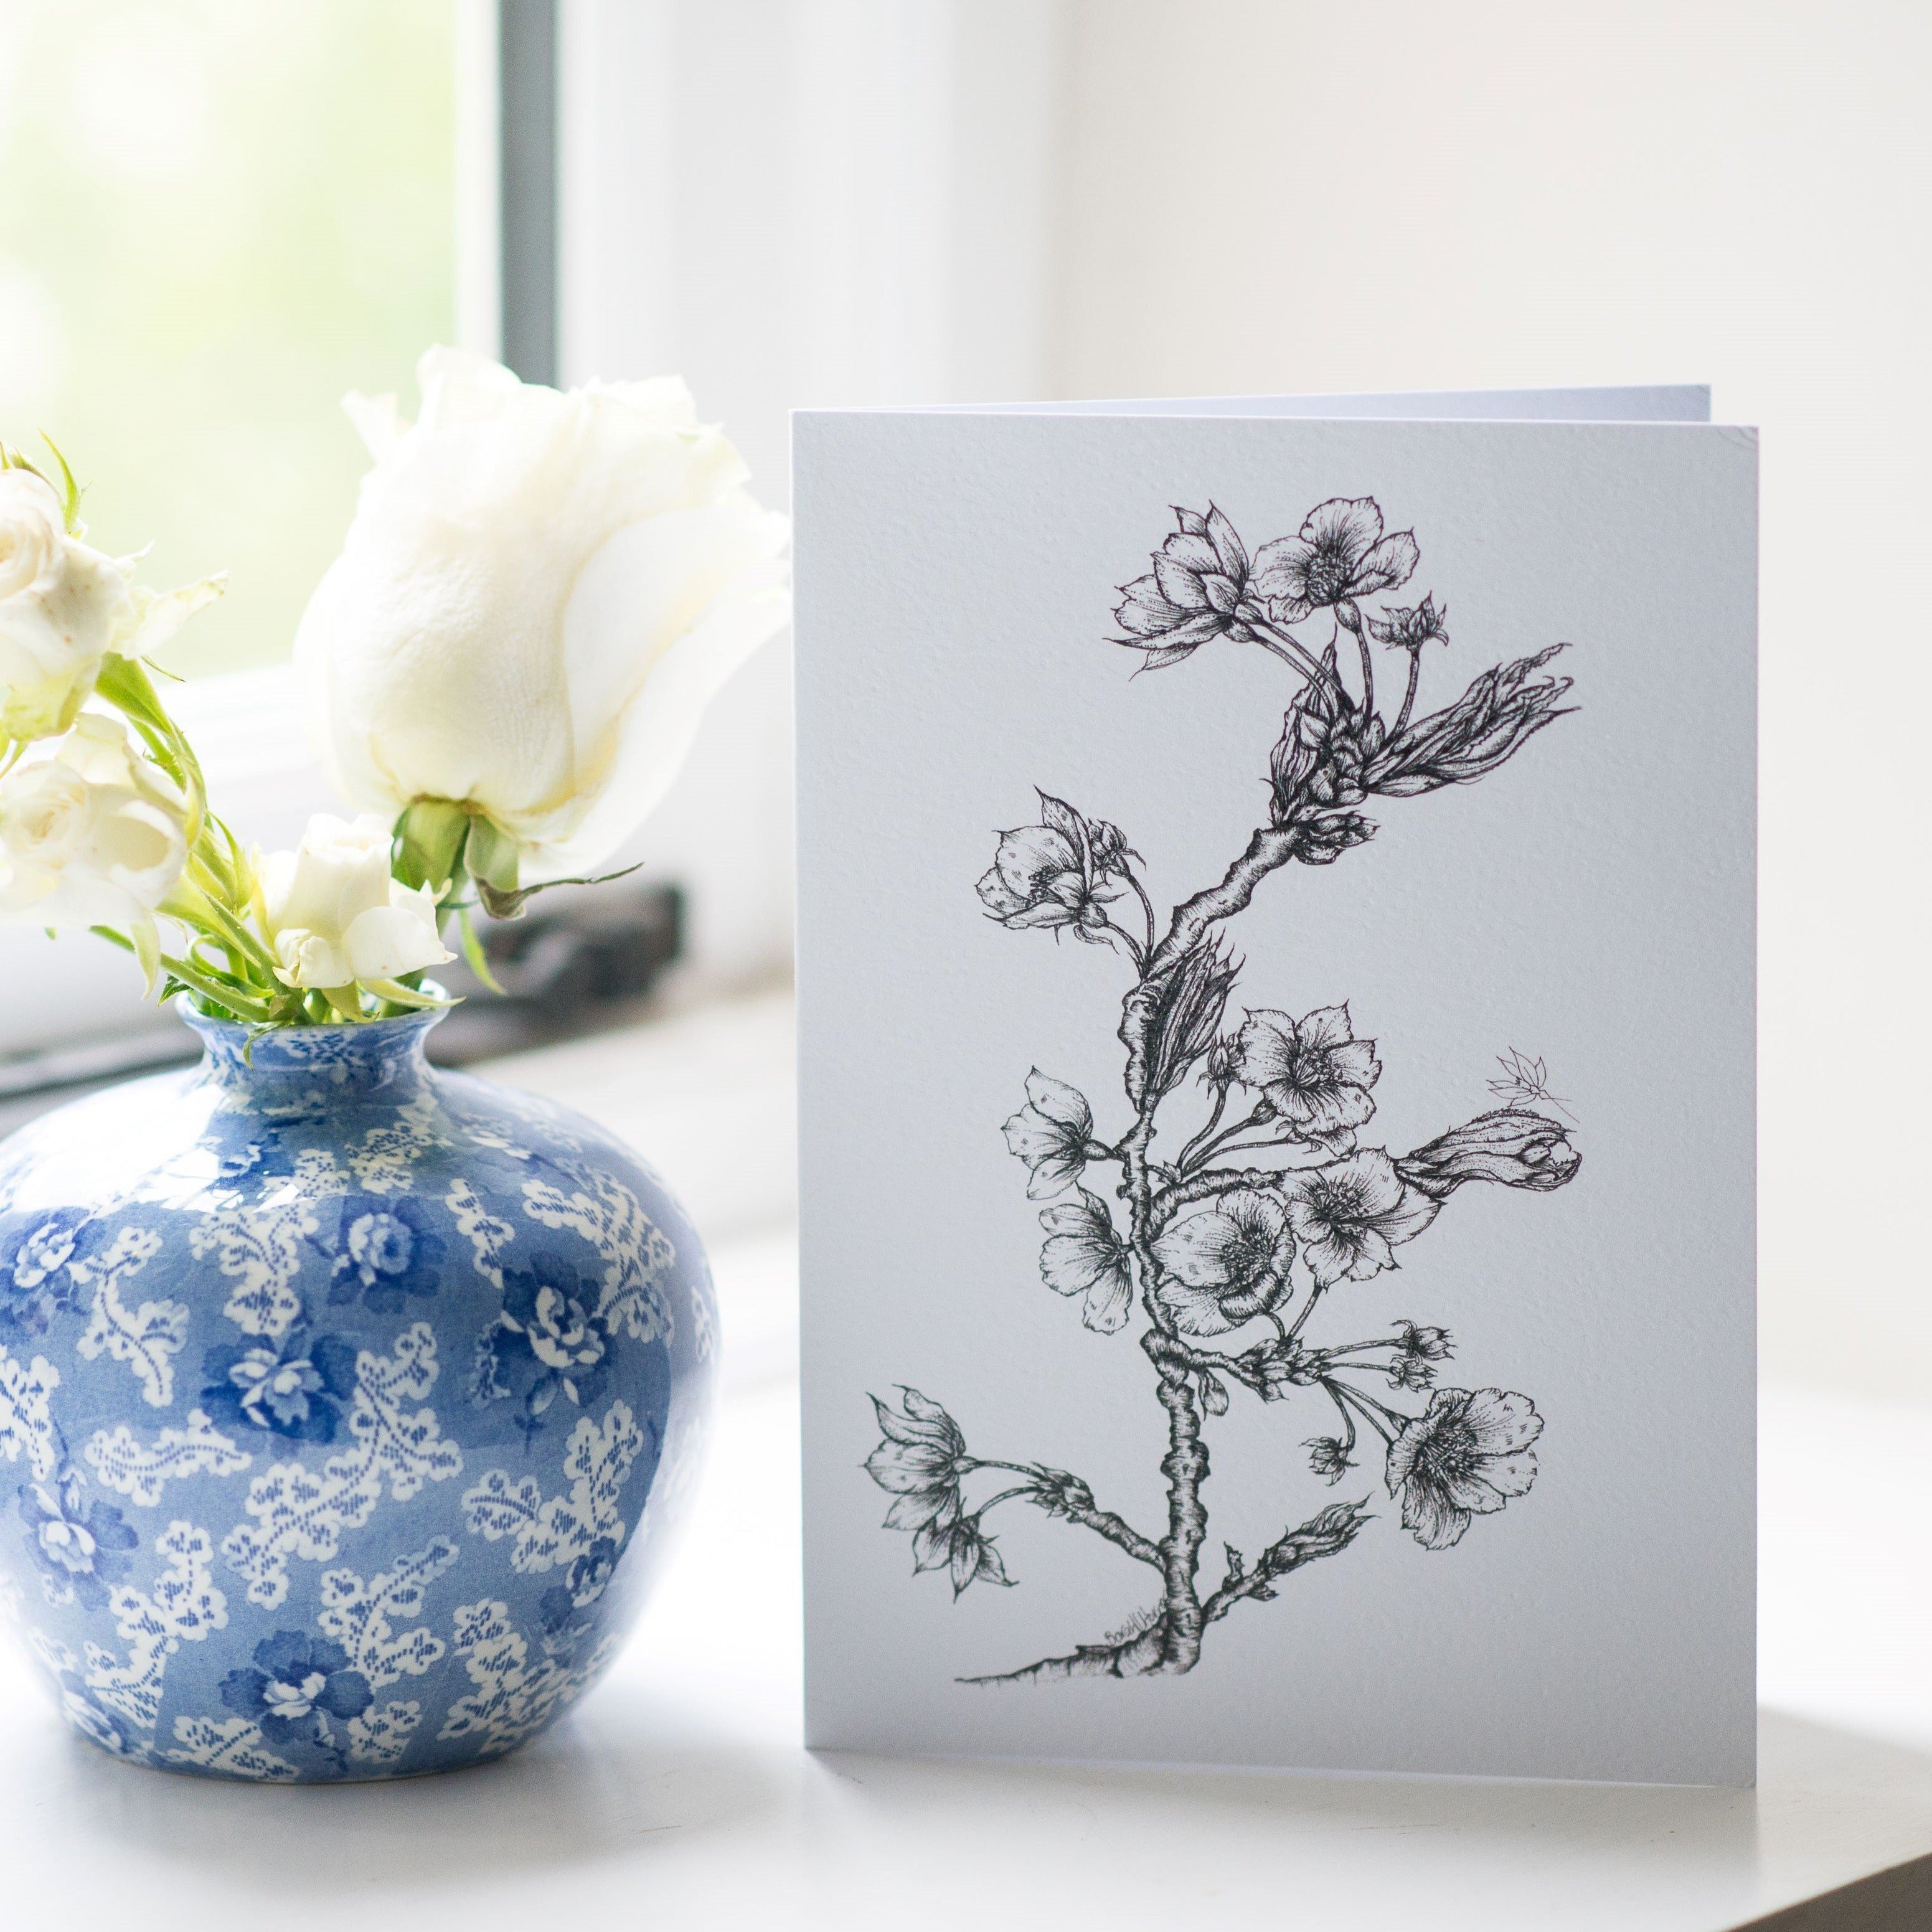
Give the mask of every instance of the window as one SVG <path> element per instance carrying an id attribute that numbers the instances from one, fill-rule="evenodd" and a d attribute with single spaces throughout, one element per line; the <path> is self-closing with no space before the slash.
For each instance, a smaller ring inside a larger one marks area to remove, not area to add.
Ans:
<path id="1" fill-rule="evenodd" d="M 22 446 L 52 434 L 89 488 L 84 512 L 98 543 L 118 553 L 153 542 L 149 580 L 176 584 L 226 567 L 229 595 L 184 632 L 169 659 L 190 675 L 283 659 L 308 592 L 339 544 L 364 458 L 338 407 L 346 388 L 407 390 L 415 356 L 455 330 L 455 0 L 327 0 L 327 4 L 264 4 L 256 0 L 13 0 L 0 14 L 0 433 Z"/>

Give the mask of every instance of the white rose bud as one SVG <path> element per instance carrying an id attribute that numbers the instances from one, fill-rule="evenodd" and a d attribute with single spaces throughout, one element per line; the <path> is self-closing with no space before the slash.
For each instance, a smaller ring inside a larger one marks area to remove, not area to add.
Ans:
<path id="1" fill-rule="evenodd" d="M 698 426 L 688 393 L 676 380 L 592 386 L 567 393 L 529 385 L 485 359 L 436 348 L 420 363 L 421 420 L 404 425 L 391 399 L 347 400 L 374 458 L 344 547 L 310 601 L 296 644 L 334 778 L 346 797 L 390 820 L 418 798 L 455 800 L 484 814 L 518 844 L 524 885 L 589 872 L 609 855 L 663 795 L 682 759 L 704 706 L 732 670 L 786 620 L 785 520 L 761 510 L 743 489 L 744 465 L 719 431 Z"/>
<path id="2" fill-rule="evenodd" d="M 388 980 L 452 959 L 440 939 L 435 896 L 428 887 L 413 890 L 390 876 L 390 830 L 382 818 L 366 814 L 350 824 L 325 813 L 312 817 L 298 850 L 272 854 L 259 865 L 264 926 L 284 983 L 299 988 L 328 989 Z"/>
<path id="3" fill-rule="evenodd" d="M 137 750 L 118 720 L 88 712 L 46 753 L 16 766 L 0 783 L 0 920 L 51 926 L 106 925 L 127 932 L 152 928 L 152 914 L 171 893 L 185 866 L 188 802 L 172 778 Z"/>

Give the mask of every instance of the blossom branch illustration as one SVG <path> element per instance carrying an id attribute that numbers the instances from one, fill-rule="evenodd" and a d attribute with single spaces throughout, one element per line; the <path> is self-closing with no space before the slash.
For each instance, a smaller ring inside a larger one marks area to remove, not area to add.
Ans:
<path id="1" fill-rule="evenodd" d="M 1328 866 L 1370 841 L 1377 828 L 1358 807 L 1483 779 L 1566 711 L 1570 679 L 1544 673 L 1561 644 L 1480 673 L 1452 702 L 1418 716 L 1425 654 L 1448 634 L 1432 593 L 1409 608 L 1382 601 L 1412 577 L 1420 556 L 1412 531 L 1386 533 L 1377 503 L 1334 498 L 1252 555 L 1222 511 L 1180 509 L 1147 574 L 1125 586 L 1116 621 L 1144 670 L 1175 665 L 1214 640 L 1260 645 L 1297 678 L 1268 765 L 1269 813 L 1217 880 L 1174 904 L 1164 927 L 1120 828 L 1042 790 L 1038 823 L 1004 831 L 976 891 L 987 915 L 1010 930 L 1043 929 L 1118 950 L 1133 969 L 1117 1024 L 1129 1118 L 1119 1132 L 1099 1130 L 1087 1095 L 1035 1067 L 1004 1133 L 1041 1209 L 1041 1276 L 1100 1336 L 1124 1330 L 1136 1313 L 1164 1423 L 1165 1524 L 1156 1537 L 1099 1508 L 1084 1479 L 1043 1465 L 974 1458 L 951 1415 L 916 1390 L 874 1406 L 884 1438 L 866 1468 L 893 1498 L 886 1525 L 912 1534 L 915 1572 L 945 1569 L 957 1596 L 975 1582 L 1012 1584 L 983 1518 L 1017 1501 L 1092 1531 L 1159 1576 L 1159 1599 L 1108 1639 L 976 1684 L 1186 1672 L 1198 1663 L 1205 1631 L 1241 1600 L 1268 1600 L 1293 1570 L 1349 1548 L 1369 1519 L 1366 1500 L 1331 1504 L 1249 1560 L 1228 1544 L 1220 1581 L 1203 1587 L 1209 1426 L 1241 1392 L 1270 1405 L 1315 1395 L 1333 1408 L 1340 1432 L 1308 1439 L 1310 1473 L 1332 1484 L 1354 1467 L 1363 1440 L 1382 1445 L 1384 1481 L 1406 1531 L 1426 1549 L 1441 1551 L 1532 1486 L 1543 1419 L 1525 1395 L 1436 1385 L 1454 1343 L 1444 1328 L 1401 1320 L 1387 1334 L 1320 1345 L 1314 1318 L 1348 1287 L 1388 1270 L 1460 1188 L 1476 1181 L 1538 1193 L 1566 1186 L 1581 1161 L 1565 1126 L 1529 1104 L 1550 1096 L 1544 1064 L 1511 1051 L 1492 1092 L 1507 1102 L 1401 1155 L 1362 1143 L 1383 1066 L 1344 1004 L 1295 1015 L 1256 1008 L 1231 1026 L 1228 1006 L 1244 969 L 1223 934 L 1270 875 L 1292 865 Z M 1374 646 L 1402 652 L 1408 674 L 1393 721 L 1378 700 Z M 988 1469 L 1020 1478 L 974 1505 L 964 1485 Z M 1118 1167 L 1109 1199 L 1085 1184 L 1088 1168 Z M 1339 662 L 1343 634 L 1354 640 L 1358 693 Z M 1123 902 L 1139 906 L 1139 938 L 1114 917 Z M 1297 627 L 1322 616 L 1330 635 L 1316 646 Z"/>

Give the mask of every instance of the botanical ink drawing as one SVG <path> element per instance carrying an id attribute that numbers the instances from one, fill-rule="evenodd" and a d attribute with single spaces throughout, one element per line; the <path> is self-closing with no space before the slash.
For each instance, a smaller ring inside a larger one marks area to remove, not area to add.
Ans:
<path id="1" fill-rule="evenodd" d="M 1289 535 L 1249 552 L 1222 512 L 1180 510 L 1148 574 L 1126 586 L 1115 621 L 1148 670 L 1179 665 L 1202 646 L 1259 646 L 1294 682 L 1270 768 L 1270 813 L 1220 878 L 1158 917 L 1125 832 L 1042 790 L 1038 822 L 1004 832 L 976 891 L 988 915 L 1011 931 L 1046 931 L 1117 950 L 1130 976 L 1118 1018 L 1124 1105 L 1103 1106 L 1036 1068 L 1003 1132 L 1040 1210 L 1040 1275 L 1098 1338 L 1136 1333 L 1159 1408 L 1166 1520 L 1139 1528 L 1107 1508 L 1082 1476 L 1039 1463 L 974 1455 L 948 1410 L 915 1388 L 873 1400 L 884 1438 L 865 1466 L 892 1499 L 886 1526 L 910 1535 L 915 1571 L 944 1571 L 956 1597 L 974 1582 L 1010 1583 L 986 1519 L 997 1506 L 1022 1502 L 1104 1539 L 1150 1571 L 1151 1601 L 1112 1636 L 975 1683 L 1182 1673 L 1193 1669 L 1212 1627 L 1247 1602 L 1266 1603 L 1300 1568 L 1346 1552 L 1369 1522 L 1369 1497 L 1335 1502 L 1250 1555 L 1227 1543 L 1208 1558 L 1210 1438 L 1232 1402 L 1255 1399 L 1314 1431 L 1302 1443 L 1315 1473 L 1340 1486 L 1372 1460 L 1404 1528 L 1428 1551 L 1451 1550 L 1473 1522 L 1531 1490 L 1544 1420 L 1528 1396 L 1494 1387 L 1448 1387 L 1438 1378 L 1454 1348 L 1446 1329 L 1408 1319 L 1361 1337 L 1349 1288 L 1391 1268 L 1467 1184 L 1547 1192 L 1571 1181 L 1580 1163 L 1564 1126 L 1532 1103 L 1551 1103 L 1541 1066 L 1510 1049 L 1494 1108 L 1405 1154 L 1371 1143 L 1379 1042 L 1358 1036 L 1348 1004 L 1229 1012 L 1244 968 L 1228 932 L 1271 873 L 1354 858 L 1376 830 L 1362 808 L 1484 780 L 1558 716 L 1570 680 L 1543 672 L 1562 644 L 1483 672 L 1442 709 L 1418 710 L 1426 658 L 1449 638 L 1432 596 L 1408 607 L 1388 601 L 1415 572 L 1420 554 L 1412 532 L 1388 533 L 1376 501 L 1328 500 Z"/>

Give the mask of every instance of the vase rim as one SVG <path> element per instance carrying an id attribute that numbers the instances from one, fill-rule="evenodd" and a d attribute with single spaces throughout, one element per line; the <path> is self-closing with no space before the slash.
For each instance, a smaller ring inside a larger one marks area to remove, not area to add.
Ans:
<path id="1" fill-rule="evenodd" d="M 350 1036 L 367 1038 L 384 1034 L 392 1036 L 412 1030 L 425 1031 L 443 1020 L 450 1008 L 445 1006 L 425 1009 L 368 1020 L 256 1028 L 250 1022 L 208 1016 L 196 1009 L 192 994 L 184 990 L 174 995 L 170 1002 L 183 1022 L 205 1040 L 254 1034 L 258 1045 L 288 1036 Z M 425 980 L 422 990 L 440 997 L 446 997 L 446 988 Z"/>

